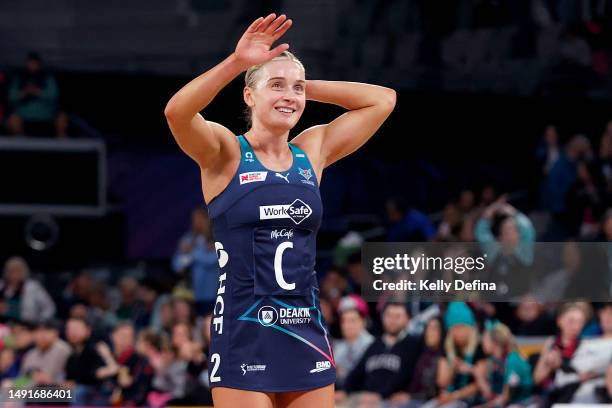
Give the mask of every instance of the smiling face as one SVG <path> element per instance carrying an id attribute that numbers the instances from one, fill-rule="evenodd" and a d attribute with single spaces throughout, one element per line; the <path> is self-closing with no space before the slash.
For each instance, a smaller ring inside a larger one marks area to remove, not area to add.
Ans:
<path id="1" fill-rule="evenodd" d="M 296 125 L 304 110 L 306 100 L 305 93 L 305 74 L 303 69 L 295 62 L 289 59 L 279 59 L 266 63 L 260 70 L 255 73 L 256 79 L 255 86 L 247 86 L 244 90 L 244 100 L 251 109 L 252 115 L 253 127 L 262 127 L 284 131 L 288 131 Z"/>

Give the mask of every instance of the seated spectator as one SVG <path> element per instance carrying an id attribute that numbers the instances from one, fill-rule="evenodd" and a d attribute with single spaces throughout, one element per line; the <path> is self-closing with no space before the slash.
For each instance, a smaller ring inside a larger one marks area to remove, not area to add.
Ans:
<path id="1" fill-rule="evenodd" d="M 604 180 L 599 173 L 595 163 L 589 161 L 581 160 L 576 165 L 576 179 L 568 191 L 566 197 L 566 213 L 565 220 L 567 231 L 570 236 L 575 236 L 585 239 L 593 239 L 597 233 L 597 221 L 605 210 L 605 203 L 602 194 Z"/>
<path id="2" fill-rule="evenodd" d="M 322 296 L 332 303 L 333 307 L 337 308 L 339 307 L 339 303 L 344 296 L 351 292 L 349 285 L 349 281 L 345 270 L 339 267 L 331 267 L 325 274 L 321 281 L 320 287 Z"/>
<path id="3" fill-rule="evenodd" d="M 137 314 L 140 306 L 138 302 L 138 294 L 139 284 L 137 280 L 130 276 L 125 276 L 120 279 L 118 286 L 120 297 L 120 303 L 115 313 L 120 320 L 132 320 L 135 314 Z"/>
<path id="4" fill-rule="evenodd" d="M 200 207 L 192 210 L 191 229 L 181 239 L 172 261 L 174 271 L 189 278 L 193 290 L 197 312 L 200 316 L 211 312 L 215 303 L 218 272 L 218 260 L 212 236 L 212 230 L 206 209 Z"/>
<path id="5" fill-rule="evenodd" d="M 544 305 L 538 302 L 533 298 L 526 297 L 522 299 L 516 308 L 513 316 L 510 322 L 511 331 L 518 336 L 544 336 L 553 334 L 556 329 L 554 319 L 545 309 Z"/>
<path id="6" fill-rule="evenodd" d="M 386 210 L 389 223 L 386 240 L 389 242 L 414 242 L 429 241 L 434 237 L 436 232 L 434 227 L 428 217 L 421 212 L 408 206 L 402 198 L 392 198 L 387 200 L 386 205 Z"/>
<path id="7" fill-rule="evenodd" d="M 373 406 L 399 392 L 406 392 L 413 376 L 416 363 L 421 352 L 422 346 L 420 339 L 406 334 L 409 321 L 409 314 L 404 304 L 396 303 L 388 303 L 383 310 L 383 334 L 370 345 L 359 362 L 349 374 L 344 384 L 344 390 L 337 392 L 336 397 L 339 403 L 343 402 L 350 407 L 357 405 Z M 351 395 L 347 398 L 347 393 Z"/>
<path id="8" fill-rule="evenodd" d="M 482 370 L 487 361 L 479 343 L 479 338 L 473 313 L 469 307 L 463 302 L 450 302 L 444 318 L 447 334 L 444 344 L 444 358 L 439 360 L 437 383 L 438 387 L 442 390 L 440 394 L 435 400 L 436 405 L 442 405 L 446 407 L 464 407 L 478 402 L 478 389 L 475 376 L 476 370 Z"/>
<path id="9" fill-rule="evenodd" d="M 186 323 L 177 323 L 173 326 L 171 343 L 177 352 L 177 360 L 187 363 L 185 375 L 185 385 L 184 396 L 172 399 L 169 403 L 171 405 L 207 405 L 212 403 L 212 397 L 208 388 L 203 385 L 200 381 L 201 374 L 206 370 L 206 361 L 202 344 L 193 340 L 191 333 L 191 329 Z"/>
<path id="10" fill-rule="evenodd" d="M 43 286 L 37 281 L 29 278 L 30 270 L 25 260 L 20 257 L 11 257 L 5 262 L 4 269 L 3 278 L 0 282 L 0 314 L 6 317 L 34 323 L 49 319 L 55 315 L 55 304 Z"/>
<path id="11" fill-rule="evenodd" d="M 66 384 L 74 389 L 74 405 L 107 405 L 112 390 L 102 388 L 103 381 L 114 376 L 118 373 L 119 367 L 114 359 L 108 346 L 102 342 L 95 344 L 91 341 L 91 326 L 85 319 L 72 317 L 66 322 L 66 336 L 72 348 L 72 351 L 66 363 Z"/>
<path id="12" fill-rule="evenodd" d="M 116 377 L 113 380 L 114 389 L 110 401 L 113 406 L 145 406 L 147 394 L 150 390 L 150 385 L 153 374 L 153 370 L 144 356 L 137 353 L 135 347 L 135 333 L 133 325 L 128 322 L 121 322 L 113 329 L 112 336 L 113 353 L 119 367 Z"/>
<path id="13" fill-rule="evenodd" d="M 562 403 L 570 403 L 581 384 L 593 378 L 592 374 L 588 372 L 577 373 L 577 380 L 561 385 L 554 382 L 556 374 L 575 372 L 571 367 L 571 361 L 581 342 L 580 334 L 591 315 L 591 308 L 589 304 L 584 302 L 571 302 L 563 305 L 560 310 L 557 319 L 559 334 L 555 337 L 547 339 L 544 345 L 533 374 L 534 383 L 547 392 L 547 404 Z"/>
<path id="14" fill-rule="evenodd" d="M 493 408 L 510 404 L 526 403 L 531 395 L 532 382 L 530 365 L 520 354 L 514 337 L 507 326 L 496 321 L 488 321 L 486 327 L 482 342 L 483 350 L 488 357 L 485 371 L 477 374 L 479 378 L 477 382 L 481 394 L 486 402 L 479 407 L 483 408 Z"/>
<path id="15" fill-rule="evenodd" d="M 342 340 L 335 341 L 333 345 L 334 357 L 336 363 L 337 379 L 337 384 L 341 387 L 350 371 L 354 368 L 370 345 L 374 341 L 374 337 L 366 330 L 368 311 L 367 303 L 358 295 L 352 294 L 343 298 L 340 302 L 338 310 L 340 317 L 340 325 L 342 336 Z"/>
<path id="16" fill-rule="evenodd" d="M 153 280 L 145 278 L 140 282 L 138 292 L 138 301 L 141 305 L 134 317 L 134 324 L 136 329 L 141 329 L 152 325 L 154 312 L 158 304 L 158 289 L 157 285 Z"/>
<path id="17" fill-rule="evenodd" d="M 533 291 L 539 302 L 558 302 L 569 297 L 576 297 L 572 292 L 579 294 L 577 283 L 582 277 L 583 267 L 581 258 L 582 256 L 578 242 L 572 241 L 566 241 L 561 248 L 561 264 L 558 270 L 547 274 L 540 280 L 533 283 Z"/>
<path id="18" fill-rule="evenodd" d="M 36 386 L 46 386 L 56 384 L 60 384 L 64 379 L 67 360 L 71 352 L 70 346 L 63 340 L 59 338 L 60 322 L 53 320 L 49 320 L 39 324 L 34 331 L 34 341 L 35 347 L 25 354 L 21 368 L 21 375 L 30 378 L 31 385 Z"/>
<path id="19" fill-rule="evenodd" d="M 51 74 L 45 70 L 40 55 L 31 51 L 26 58 L 25 68 L 16 74 L 9 86 L 8 100 L 12 113 L 8 116 L 7 127 L 10 133 L 16 135 L 23 135 L 48 132 L 47 128 L 54 128 L 56 137 L 67 137 L 68 116 L 59 109 L 59 103 L 58 88 L 55 80 Z"/>
<path id="20" fill-rule="evenodd" d="M 179 359 L 179 350 L 169 342 L 167 341 L 165 336 L 151 333 L 145 331 L 139 340 L 140 348 L 150 362 L 154 370 L 154 375 L 152 383 L 152 389 L 147 398 L 148 406 L 159 407 L 166 406 L 167 403 L 173 399 L 183 398 L 186 394 L 187 372 L 187 362 Z M 173 335 L 175 344 L 180 343 L 180 338 L 189 336 L 189 328 L 183 324 L 178 324 L 183 328 L 176 328 L 172 327 L 171 331 Z"/>
<path id="21" fill-rule="evenodd" d="M 401 405 L 402 408 L 415 408 L 424 404 L 428 401 L 434 400 L 438 395 L 437 378 L 441 358 L 443 358 L 442 343 L 444 338 L 442 318 L 436 317 L 427 321 L 423 335 L 424 343 L 425 347 L 416 364 L 415 371 L 419 375 L 414 375 L 410 384 L 407 394 L 403 400 L 396 396 L 395 403 L 402 403 L 409 402 L 405 405 Z"/>
<path id="22" fill-rule="evenodd" d="M 14 352 L 17 369 L 19 372 L 24 357 L 34 346 L 34 338 L 32 325 L 26 322 L 22 322 L 16 321 L 11 328 L 11 335 L 12 341 L 11 345 Z"/>
<path id="23" fill-rule="evenodd" d="M 606 338 L 612 338 L 612 302 L 608 302 L 603 305 L 598 312 L 601 335 Z"/>
<path id="24" fill-rule="evenodd" d="M 6 380 L 10 380 L 14 379 L 18 376 L 19 370 L 19 366 L 17 363 L 14 350 L 10 348 L 5 348 L 0 351 L 0 381 L 3 382 Z"/>

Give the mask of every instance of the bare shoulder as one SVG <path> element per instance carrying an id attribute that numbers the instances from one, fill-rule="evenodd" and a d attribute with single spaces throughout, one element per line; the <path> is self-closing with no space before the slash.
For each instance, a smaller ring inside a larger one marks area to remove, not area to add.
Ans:
<path id="1" fill-rule="evenodd" d="M 207 120 L 207 122 L 215 134 L 221 142 L 221 150 L 226 149 L 228 154 L 240 154 L 240 146 L 238 141 L 236 137 L 233 132 L 223 125 L 216 122 L 211 121 Z"/>
<path id="2" fill-rule="evenodd" d="M 326 125 L 316 125 L 303 131 L 292 140 L 292 143 L 302 149 L 307 155 L 317 174 L 318 179 L 320 179 L 321 174 L 325 166 L 325 159 L 321 153 L 321 148 Z"/>
<path id="3" fill-rule="evenodd" d="M 220 136 L 221 144 L 218 156 L 205 168 L 200 166 L 203 195 L 207 203 L 222 192 L 229 184 L 239 165 L 241 152 L 240 148 L 240 144 L 236 135 L 224 126 L 215 122 L 208 121 L 210 126 L 216 134 Z"/>

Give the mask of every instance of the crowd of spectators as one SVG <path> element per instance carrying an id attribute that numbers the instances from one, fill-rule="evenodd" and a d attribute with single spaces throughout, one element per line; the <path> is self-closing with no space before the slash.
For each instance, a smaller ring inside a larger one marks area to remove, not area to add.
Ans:
<path id="1" fill-rule="evenodd" d="M 338 375 L 336 399 L 339 407 L 448 407 L 547 406 L 555 402 L 609 402 L 612 395 L 612 303 L 578 301 L 542 302 L 527 296 L 503 304 L 482 301 L 440 302 L 389 299 L 368 303 L 360 296 L 364 273 L 358 246 L 321 276 L 321 309 L 330 329 Z M 25 260 L 16 256 L 5 261 L 0 288 L 0 309 L 4 323 L 0 327 L 0 377 L 4 384 L 26 387 L 54 384 L 74 386 L 77 405 L 153 406 L 210 404 L 207 374 L 209 333 L 218 269 L 208 212 L 199 207 L 192 212 L 191 227 L 180 240 L 171 263 L 174 279 L 170 289 L 150 278 L 139 279 L 126 274 L 113 284 L 85 271 L 74 277 L 61 293 L 52 295 L 33 277 Z M 608 241 L 612 240 L 611 179 L 612 124 L 608 124 L 595 150 L 586 136 L 574 135 L 564 145 L 554 125 L 546 128 L 537 156 L 540 164 L 541 200 L 539 207 L 521 211 L 490 184 L 479 191 L 467 189 L 445 207 L 439 220 L 406 205 L 400 196 L 388 200 L 386 241 L 474 242 L 480 244 L 500 269 L 509 261 L 529 264 L 534 257 L 532 244 L 542 236 L 566 242 L 562 250 L 571 255 L 579 241 Z M 539 284 L 539 294 L 559 294 L 559 284 L 571 287 L 575 266 L 569 254 L 558 272 Z M 538 233 L 532 220 L 539 214 L 549 215 Z M 585 353 L 596 353 L 596 361 L 585 359 Z"/>

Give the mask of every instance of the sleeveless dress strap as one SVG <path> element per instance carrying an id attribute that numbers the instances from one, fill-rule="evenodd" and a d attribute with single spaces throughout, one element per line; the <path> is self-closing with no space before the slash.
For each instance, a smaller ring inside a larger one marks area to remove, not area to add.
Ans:
<path id="1" fill-rule="evenodd" d="M 313 181 L 318 187 L 318 181 L 317 179 L 311 163 L 306 154 L 302 149 L 295 145 L 289 142 L 290 149 L 292 150 L 294 159 L 293 165 L 292 167 L 298 170 L 298 174 L 304 179 L 308 181 Z"/>

